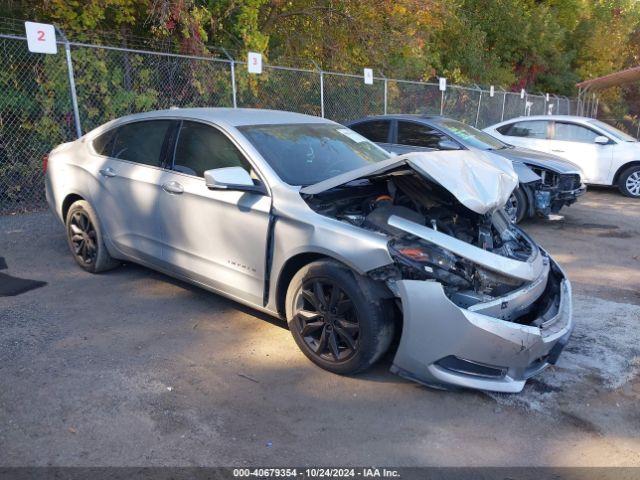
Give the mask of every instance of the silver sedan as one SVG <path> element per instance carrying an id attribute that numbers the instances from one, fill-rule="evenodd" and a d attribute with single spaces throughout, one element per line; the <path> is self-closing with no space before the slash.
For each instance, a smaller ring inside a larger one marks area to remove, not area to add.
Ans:
<path id="1" fill-rule="evenodd" d="M 322 118 L 286 112 L 244 109 L 174 109 L 127 116 L 107 123 L 75 141 L 58 146 L 47 158 L 46 195 L 51 208 L 65 225 L 70 250 L 79 265 L 93 274 L 116 267 L 121 261 L 134 261 L 287 320 L 296 344 L 311 361 L 332 372 L 349 375 L 369 368 L 398 340 L 391 371 L 434 387 L 463 387 L 506 392 L 520 392 L 528 378 L 556 361 L 572 330 L 570 283 L 561 269 L 545 251 L 505 217 L 503 207 L 518 181 L 509 161 L 488 153 L 465 151 L 417 153 L 393 157 L 352 130 Z"/>

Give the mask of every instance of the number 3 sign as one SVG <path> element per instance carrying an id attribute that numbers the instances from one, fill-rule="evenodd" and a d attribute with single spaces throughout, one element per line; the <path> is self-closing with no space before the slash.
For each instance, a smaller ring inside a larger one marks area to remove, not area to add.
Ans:
<path id="1" fill-rule="evenodd" d="M 248 60 L 247 64 L 249 73 L 260 74 L 262 73 L 262 57 L 260 53 L 254 52 L 248 52 Z"/>
<path id="2" fill-rule="evenodd" d="M 57 49 L 56 38 L 54 26 L 50 24 L 46 24 L 31 22 L 25 22 L 25 27 L 28 46 L 29 51 L 36 53 L 40 53 L 57 54 Z"/>

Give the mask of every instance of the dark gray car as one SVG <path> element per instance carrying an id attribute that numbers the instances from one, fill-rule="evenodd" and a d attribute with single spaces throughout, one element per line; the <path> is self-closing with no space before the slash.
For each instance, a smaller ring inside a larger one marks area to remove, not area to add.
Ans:
<path id="1" fill-rule="evenodd" d="M 517 223 L 524 218 L 536 215 L 547 216 L 551 213 L 558 213 L 562 207 L 572 205 L 586 190 L 577 167 L 569 162 L 556 156 L 510 145 L 484 132 L 456 120 L 439 116 L 415 115 L 385 115 L 368 117 L 348 123 L 349 127 L 392 153 L 401 154 L 417 151 L 448 150 L 488 150 L 512 161 L 519 178 L 519 187 L 515 189 L 505 209 L 512 220 Z"/>

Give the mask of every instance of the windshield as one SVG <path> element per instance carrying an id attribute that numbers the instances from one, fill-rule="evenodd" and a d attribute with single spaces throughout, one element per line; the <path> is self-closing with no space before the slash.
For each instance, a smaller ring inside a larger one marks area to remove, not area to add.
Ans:
<path id="1" fill-rule="evenodd" d="M 240 130 L 260 153 L 283 181 L 291 185 L 302 186 L 311 185 L 349 171 L 390 158 L 389 154 L 376 145 L 352 130 L 338 125 L 324 124 L 282 124 L 278 125 L 260 125 L 239 127 Z"/>
<path id="2" fill-rule="evenodd" d="M 438 119 L 435 123 L 445 131 L 459 141 L 466 147 L 471 148 L 475 148 L 483 150 L 494 150 L 508 148 L 509 145 L 482 131 L 458 121 L 450 119 Z"/>
<path id="3" fill-rule="evenodd" d="M 610 135 L 619 140 L 627 142 L 637 142 L 637 140 L 631 136 L 614 127 L 599 120 L 595 119 L 589 119 L 586 121 L 598 127 L 606 132 Z"/>

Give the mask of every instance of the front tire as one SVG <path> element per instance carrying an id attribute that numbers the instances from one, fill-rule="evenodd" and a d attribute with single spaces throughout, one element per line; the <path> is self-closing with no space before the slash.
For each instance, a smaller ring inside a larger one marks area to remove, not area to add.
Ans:
<path id="1" fill-rule="evenodd" d="M 523 190 L 518 186 L 512 193 L 505 206 L 505 211 L 512 222 L 516 224 L 520 223 L 524 218 L 528 209 L 528 204 L 527 197 Z"/>
<path id="2" fill-rule="evenodd" d="M 618 188 L 623 195 L 633 198 L 640 198 L 640 166 L 633 166 L 623 171 L 618 180 Z"/>
<path id="3" fill-rule="evenodd" d="M 104 244 L 101 227 L 97 215 L 89 203 L 84 200 L 80 200 L 73 203 L 67 212 L 66 221 L 67 241 L 72 254 L 79 266 L 88 272 L 97 273 L 115 268 L 121 263 L 110 256 Z"/>
<path id="4" fill-rule="evenodd" d="M 365 370 L 375 363 L 387 350 L 393 337 L 394 327 L 391 308 L 370 279 L 358 275 L 347 267 L 333 260 L 321 260 L 310 263 L 297 272 L 290 283 L 286 294 L 286 316 L 290 330 L 297 345 L 308 358 L 317 365 L 329 371 L 340 374 L 354 374 Z"/>

